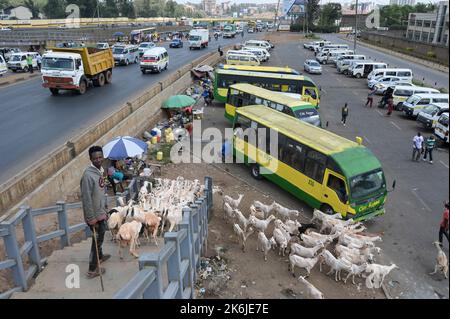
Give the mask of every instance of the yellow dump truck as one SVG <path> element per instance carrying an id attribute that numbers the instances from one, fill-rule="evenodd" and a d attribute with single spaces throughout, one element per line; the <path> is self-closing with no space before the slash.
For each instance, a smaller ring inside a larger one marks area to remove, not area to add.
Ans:
<path id="1" fill-rule="evenodd" d="M 111 49 L 101 50 L 94 48 L 89 48 L 84 47 L 80 48 L 52 48 L 42 56 L 42 73 L 43 87 L 49 88 L 53 95 L 57 95 L 60 90 L 72 90 L 81 95 L 85 93 L 88 87 L 93 85 L 99 87 L 112 82 L 112 70 L 114 66 L 114 60 Z"/>

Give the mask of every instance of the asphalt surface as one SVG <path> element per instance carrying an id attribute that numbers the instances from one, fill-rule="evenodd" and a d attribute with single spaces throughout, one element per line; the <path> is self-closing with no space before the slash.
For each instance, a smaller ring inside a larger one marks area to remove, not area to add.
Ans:
<path id="1" fill-rule="evenodd" d="M 411 161 L 413 136 L 419 131 L 428 137 L 432 132 L 422 128 L 415 121 L 405 118 L 400 112 L 396 112 L 390 117 L 385 117 L 386 110 L 378 109 L 376 103 L 380 97 L 375 97 L 373 109 L 364 107 L 368 91 L 366 79 L 349 78 L 339 74 L 333 66 L 323 66 L 323 75 L 311 75 L 312 79 L 322 88 L 320 111 L 323 123 L 329 122 L 328 129 L 353 141 L 356 136 L 363 137 L 365 146 L 369 148 L 381 162 L 385 173 L 389 191 L 394 180 L 396 180 L 396 189 L 389 194 L 386 206 L 386 214 L 373 220 L 365 222 L 369 232 L 378 233 L 383 237 L 383 242 L 376 244 L 384 250 L 382 255 L 376 262 L 383 264 L 395 263 L 400 269 L 392 271 L 385 283 L 389 294 L 394 298 L 449 298 L 448 280 L 441 275 L 428 275 L 434 268 L 437 252 L 432 242 L 438 239 L 439 224 L 443 211 L 443 201 L 448 199 L 449 187 L 449 163 L 448 146 L 434 151 L 434 165 L 422 161 L 418 163 Z M 249 168 L 242 165 L 231 164 L 222 164 L 224 169 L 265 193 L 269 193 L 283 204 L 293 208 L 303 208 L 312 215 L 312 210 L 289 194 L 268 181 L 256 181 L 250 177 Z M 286 65 L 303 71 L 303 64 L 306 59 L 315 57 L 312 52 L 304 49 L 301 43 L 278 44 L 268 65 Z M 212 117 L 207 124 L 221 128 L 229 126 L 223 117 L 223 105 L 208 110 L 207 118 Z M 346 127 L 342 126 L 340 119 L 341 108 L 346 101 L 349 106 L 349 115 Z M 448 243 L 444 238 L 444 250 L 448 256 Z M 409 67 L 416 73 L 416 65 L 409 63 Z"/>
<path id="2" fill-rule="evenodd" d="M 449 85 L 448 74 L 430 68 L 426 66 L 410 62 L 410 61 L 401 59 L 401 58 L 384 53 L 364 46 L 358 43 L 356 48 L 357 54 L 363 54 L 369 57 L 373 60 L 387 63 L 389 68 L 411 68 L 415 79 L 422 81 L 438 89 L 441 88 L 446 88 L 448 93 Z M 344 43 L 349 44 L 349 48 L 353 50 L 354 44 L 353 40 L 342 38 L 335 34 L 320 34 L 319 36 L 325 40 L 329 40 L 333 43 Z"/>
<path id="3" fill-rule="evenodd" d="M 212 40 L 209 47 L 205 49 L 190 51 L 188 45 L 178 49 L 169 49 L 170 64 L 168 71 L 157 74 L 150 74 L 142 75 L 138 65 L 120 66 L 113 69 L 113 83 L 100 88 L 90 88 L 85 95 L 79 96 L 72 92 L 66 91 L 55 97 L 50 94 L 49 90 L 41 87 L 41 77 L 0 88 L 0 154 L 2 154 L 0 161 L 0 184 L 4 182 L 66 142 L 72 137 L 120 108 L 125 102 L 138 96 L 139 92 L 144 91 L 149 87 L 184 65 L 208 52 L 217 50 L 218 45 L 225 46 L 258 36 L 259 34 L 245 35 L 244 39 L 240 36 L 233 39 L 226 39 Z M 168 43 L 163 45 L 168 48 Z"/>

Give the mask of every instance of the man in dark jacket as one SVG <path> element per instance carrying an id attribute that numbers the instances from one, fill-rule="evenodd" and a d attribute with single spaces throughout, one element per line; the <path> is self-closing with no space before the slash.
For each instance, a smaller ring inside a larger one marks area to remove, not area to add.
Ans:
<path id="1" fill-rule="evenodd" d="M 87 274 L 88 278 L 94 278 L 105 272 L 104 268 L 99 269 L 98 264 L 98 258 L 102 263 L 111 257 L 107 254 L 103 254 L 102 245 L 106 228 L 106 221 L 107 217 L 106 210 L 106 200 L 104 188 L 105 184 L 103 176 L 103 169 L 102 165 L 103 159 L 103 152 L 101 146 L 92 146 L 89 150 L 91 164 L 84 172 L 80 184 L 82 204 L 85 222 L 87 223 L 93 232 L 93 237 L 95 229 L 96 240 L 92 238 L 91 250 L 89 258 L 89 270 Z M 97 241 L 97 248 L 94 246 Z M 97 250 L 99 255 L 97 258 Z"/>

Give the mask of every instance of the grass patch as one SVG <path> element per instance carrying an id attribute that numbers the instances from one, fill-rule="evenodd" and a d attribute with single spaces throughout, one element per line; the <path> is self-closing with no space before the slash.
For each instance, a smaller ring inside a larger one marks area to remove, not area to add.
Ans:
<path id="1" fill-rule="evenodd" d="M 323 39 L 319 37 L 313 33 L 305 35 L 305 39 L 306 38 L 314 40 L 321 40 Z"/>
<path id="2" fill-rule="evenodd" d="M 425 86 L 425 83 L 423 81 L 415 79 L 414 80 L 413 78 L 412 83 L 417 86 L 423 86 L 421 87 Z"/>

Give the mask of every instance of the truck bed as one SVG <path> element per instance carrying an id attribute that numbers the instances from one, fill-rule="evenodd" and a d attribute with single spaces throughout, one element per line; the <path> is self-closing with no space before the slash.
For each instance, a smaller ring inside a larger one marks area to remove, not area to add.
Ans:
<path id="1" fill-rule="evenodd" d="M 90 76 L 94 76 L 98 74 L 114 67 L 114 60 L 111 49 L 101 50 L 94 48 L 52 48 L 51 50 L 55 52 L 60 52 L 77 53 L 81 55 L 83 61 L 85 74 Z"/>

